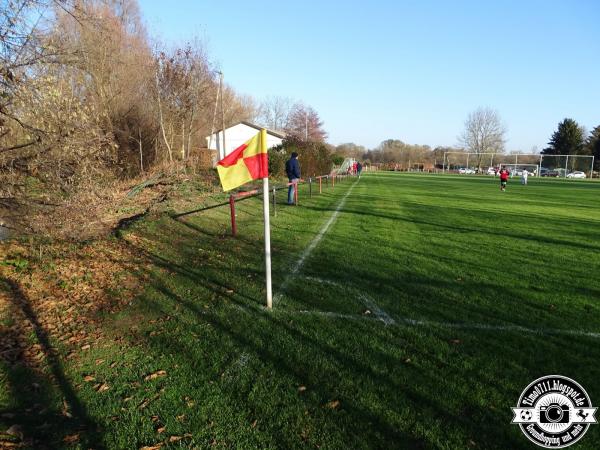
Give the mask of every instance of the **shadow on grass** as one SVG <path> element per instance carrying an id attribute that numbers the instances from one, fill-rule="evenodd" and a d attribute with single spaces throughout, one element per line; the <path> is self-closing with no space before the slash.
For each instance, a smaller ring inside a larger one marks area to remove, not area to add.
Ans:
<path id="1" fill-rule="evenodd" d="M 162 272 L 150 272 L 151 280 L 145 293 L 137 300 L 140 315 L 170 314 L 175 318 L 158 331 L 151 325 L 140 325 L 140 332 L 131 338 L 129 345 L 142 347 L 143 353 L 157 360 L 166 355 L 177 363 L 167 367 L 176 403 L 184 394 L 198 400 L 199 407 L 188 425 L 196 444 L 207 447 L 214 438 L 225 447 L 256 448 L 298 448 L 319 446 L 325 448 L 530 448 L 529 442 L 510 421 L 520 390 L 535 378 L 550 373 L 562 373 L 583 383 L 594 397 L 597 393 L 599 347 L 587 348 L 597 341 L 579 337 L 524 335 L 481 330 L 451 330 L 433 327 L 383 326 L 379 321 L 359 318 L 355 321 L 299 314 L 282 305 L 270 313 L 262 308 L 262 251 L 250 232 L 242 241 L 223 239 L 207 218 L 202 221 L 165 220 L 159 230 L 134 230 L 146 239 L 124 241 L 138 252 L 144 252 Z M 366 291 L 382 291 L 393 300 L 393 292 L 385 290 L 386 278 L 366 271 L 364 254 L 351 273 L 364 281 Z M 433 290 L 470 291 L 474 286 L 453 287 L 443 281 L 436 285 L 433 277 L 413 276 L 407 295 L 414 298 L 428 286 Z M 328 260 L 318 250 L 312 255 L 329 278 L 353 263 L 343 251 Z M 468 302 L 453 307 L 431 301 L 422 308 L 426 316 L 453 320 L 469 307 Z M 286 250 L 276 256 L 280 264 L 299 251 L 283 237 L 275 242 Z M 494 320 L 493 312 L 475 303 L 476 313 Z M 591 433 L 583 444 L 592 448 L 599 442 Z M 482 295 L 494 299 L 491 283 Z M 422 224 L 438 226 L 437 220 L 426 218 Z M 307 206 L 318 213 L 334 209 Z M 277 275 L 285 276 L 285 267 Z M 163 406 L 157 399 L 156 409 Z"/>
<path id="2" fill-rule="evenodd" d="M 585 338 L 564 339 L 555 336 L 537 343 L 538 336 L 500 336 L 493 332 L 422 330 L 410 331 L 410 327 L 384 327 L 374 321 L 355 323 L 305 319 L 287 312 L 267 312 L 255 306 L 259 299 L 235 297 L 228 303 L 208 312 L 195 302 L 176 292 L 157 279 L 152 288 L 163 295 L 160 304 L 146 297 L 145 308 L 158 311 L 173 310 L 176 304 L 191 330 L 207 322 L 214 329 L 223 348 L 210 350 L 210 343 L 199 353 L 195 343 L 179 339 L 176 346 L 168 334 L 147 340 L 145 344 L 151 353 L 178 353 L 180 364 L 196 364 L 196 358 L 216 358 L 219 362 L 210 374 L 199 375 L 218 381 L 236 361 L 235 357 L 222 358 L 215 356 L 221 352 L 250 355 L 255 377 L 273 381 L 273 392 L 262 391 L 257 395 L 256 381 L 238 380 L 231 386 L 225 385 L 219 393 L 223 401 L 249 415 L 268 412 L 272 425 L 264 429 L 279 447 L 294 448 L 300 446 L 300 430 L 279 421 L 278 416 L 284 417 L 295 406 L 278 403 L 276 398 L 302 384 L 308 384 L 311 394 L 300 398 L 299 412 L 304 409 L 317 416 L 315 420 L 336 439 L 332 448 L 424 448 L 443 446 L 443 430 L 451 429 L 464 436 L 451 439 L 454 445 L 461 440 L 466 448 L 469 440 L 484 448 L 527 448 L 527 442 L 508 423 L 511 417 L 510 408 L 519 396 L 515 386 L 525 385 L 542 370 L 579 371 L 579 378 L 590 383 L 596 370 L 586 370 L 594 354 L 579 363 L 577 354 L 590 344 Z M 520 373 L 514 380 L 505 374 L 492 355 L 504 358 L 524 342 L 536 347 L 515 357 Z M 214 285 L 218 281 L 202 275 L 177 272 L 194 284 Z M 447 342 L 451 336 L 459 336 L 467 349 L 454 350 Z M 571 350 L 575 352 L 561 362 L 548 360 L 548 354 L 562 354 Z M 339 410 L 329 412 L 324 405 L 333 399 L 341 401 Z M 414 358 L 417 364 L 403 363 L 395 349 Z M 427 426 L 440 429 L 429 432 L 422 428 Z M 431 341 L 425 346 L 421 341 Z"/>
<path id="3" fill-rule="evenodd" d="M 539 341 L 539 336 L 520 336 L 481 331 L 430 329 L 407 327 L 384 327 L 376 321 L 345 322 L 332 319 L 303 317 L 286 310 L 267 312 L 261 308 L 261 291 L 253 281 L 249 294 L 241 293 L 246 273 L 242 267 L 233 268 L 225 274 L 214 270 L 191 270 L 193 248 L 183 246 L 176 261 L 148 251 L 158 265 L 168 269 L 176 277 L 167 284 L 156 277 L 151 288 L 160 294 L 158 298 L 145 296 L 141 300 L 149 311 L 179 311 L 180 323 L 192 330 L 201 329 L 201 324 L 210 324 L 216 335 L 215 342 L 194 342 L 186 340 L 181 333 L 150 337 L 142 343 L 150 354 L 175 353 L 179 364 L 188 365 L 199 381 L 220 383 L 219 400 L 243 416 L 251 418 L 264 413 L 269 423 L 263 425 L 260 433 L 270 436 L 267 441 L 280 448 L 296 448 L 304 445 L 301 437 L 302 425 L 286 423 L 284 417 L 309 411 L 310 426 L 320 426 L 334 440 L 329 442 L 321 435 L 307 438 L 310 445 L 323 445 L 332 448 L 430 448 L 448 446 L 443 437 L 450 429 L 452 445 L 468 447 L 470 441 L 483 448 L 527 448 L 527 441 L 510 424 L 510 408 L 518 397 L 519 388 L 547 370 L 565 371 L 570 365 L 571 370 L 588 371 L 578 377 L 589 384 L 598 370 L 588 367 L 593 355 L 580 360 L 578 355 L 590 342 L 584 338 L 564 338 L 555 336 Z M 183 288 L 195 284 L 210 290 L 234 287 L 237 292 L 233 296 L 218 295 L 207 312 Z M 228 385 L 223 377 L 243 354 L 249 355 L 250 380 L 243 377 Z M 288 391 L 305 383 L 311 394 L 287 399 Z M 240 256 L 256 264 L 260 262 L 249 244 Z M 201 359 L 214 360 L 207 373 L 199 373 L 197 365 Z M 551 356 L 566 353 L 570 348 L 575 352 L 561 361 L 553 361 Z M 340 407 L 330 411 L 325 405 L 333 399 L 340 401 Z M 466 344 L 455 349 L 448 341 L 457 337 Z M 520 355 L 515 353 L 524 342 L 533 347 Z M 502 362 L 514 357 L 514 366 L 505 371 Z M 273 383 L 270 392 L 258 381 Z M 416 363 L 402 363 L 407 356 Z M 245 432 L 239 431 L 236 438 L 241 439 Z M 457 311 L 446 311 L 449 318 Z M 378 279 L 368 279 L 375 286 Z M 223 278 L 236 281 L 224 283 Z"/>
<path id="4" fill-rule="evenodd" d="M 41 324 L 27 297 L 16 283 L 10 279 L 0 278 L 0 282 L 8 288 L 9 297 L 12 301 L 12 308 L 15 317 L 24 318 L 30 325 L 44 360 L 38 364 L 47 366 L 49 373 L 47 375 L 24 359 L 14 365 L 5 364 L 4 370 L 10 391 L 10 402 L 12 406 L 0 412 L 0 418 L 6 417 L 22 426 L 25 443 L 32 444 L 34 448 L 57 448 L 66 435 L 79 434 L 78 442 L 86 447 L 98 449 L 104 448 L 101 434 L 95 422 L 91 419 L 64 372 L 62 363 L 56 350 L 51 344 L 49 335 Z M 63 400 L 63 412 L 47 407 L 54 402 L 56 395 Z M 25 334 L 17 337 L 26 347 L 28 338 Z"/>

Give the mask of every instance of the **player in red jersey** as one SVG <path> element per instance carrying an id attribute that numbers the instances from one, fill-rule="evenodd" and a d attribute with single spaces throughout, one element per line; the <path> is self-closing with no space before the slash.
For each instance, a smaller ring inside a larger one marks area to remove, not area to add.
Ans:
<path id="1" fill-rule="evenodd" d="M 505 191 L 506 189 L 506 187 L 509 176 L 510 175 L 508 170 L 504 167 L 503 166 L 500 172 L 501 191 Z"/>

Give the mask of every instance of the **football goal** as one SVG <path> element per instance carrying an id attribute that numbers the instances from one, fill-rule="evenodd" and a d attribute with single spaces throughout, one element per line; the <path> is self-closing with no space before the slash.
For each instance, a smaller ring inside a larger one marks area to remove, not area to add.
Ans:
<path id="1" fill-rule="evenodd" d="M 525 169 L 530 173 L 540 176 L 566 177 L 576 172 L 583 172 L 586 178 L 592 178 L 594 156 L 584 155 L 557 155 L 535 154 L 511 154 L 489 153 L 449 152 L 445 152 L 443 162 L 443 173 L 457 171 L 462 168 L 470 168 L 479 173 L 491 173 L 496 169 L 502 166 L 508 167 L 511 172 L 516 172 Z"/>
<path id="2" fill-rule="evenodd" d="M 511 177 L 515 176 L 520 176 L 525 169 L 528 173 L 528 174 L 533 176 L 537 176 L 539 171 L 539 166 L 536 164 L 516 164 L 503 164 L 502 166 L 508 169 Z"/>

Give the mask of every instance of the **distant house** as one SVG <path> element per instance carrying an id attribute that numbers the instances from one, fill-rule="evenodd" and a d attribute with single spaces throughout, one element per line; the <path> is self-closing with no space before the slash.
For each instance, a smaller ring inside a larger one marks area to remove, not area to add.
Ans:
<path id="1" fill-rule="evenodd" d="M 246 121 L 242 121 L 237 124 L 225 129 L 225 146 L 223 149 L 223 131 L 220 130 L 213 134 L 206 137 L 207 145 L 208 150 L 217 150 L 218 160 L 222 159 L 245 142 L 257 134 L 261 127 Z M 285 136 L 281 133 L 269 130 L 267 130 L 267 148 L 271 148 L 282 143 Z"/>

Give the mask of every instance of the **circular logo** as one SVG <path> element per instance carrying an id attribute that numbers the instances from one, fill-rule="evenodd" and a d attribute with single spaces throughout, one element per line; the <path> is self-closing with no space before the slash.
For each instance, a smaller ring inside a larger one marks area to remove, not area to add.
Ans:
<path id="1" fill-rule="evenodd" d="M 559 375 L 551 375 L 537 379 L 525 388 L 520 397 L 516 408 L 512 408 L 514 415 L 512 422 L 518 424 L 527 438 L 539 446 L 549 448 L 562 448 L 572 445 L 582 438 L 587 431 L 590 425 L 596 423 L 594 415 L 597 408 L 593 408 L 588 394 L 581 385 L 569 378 Z"/>

